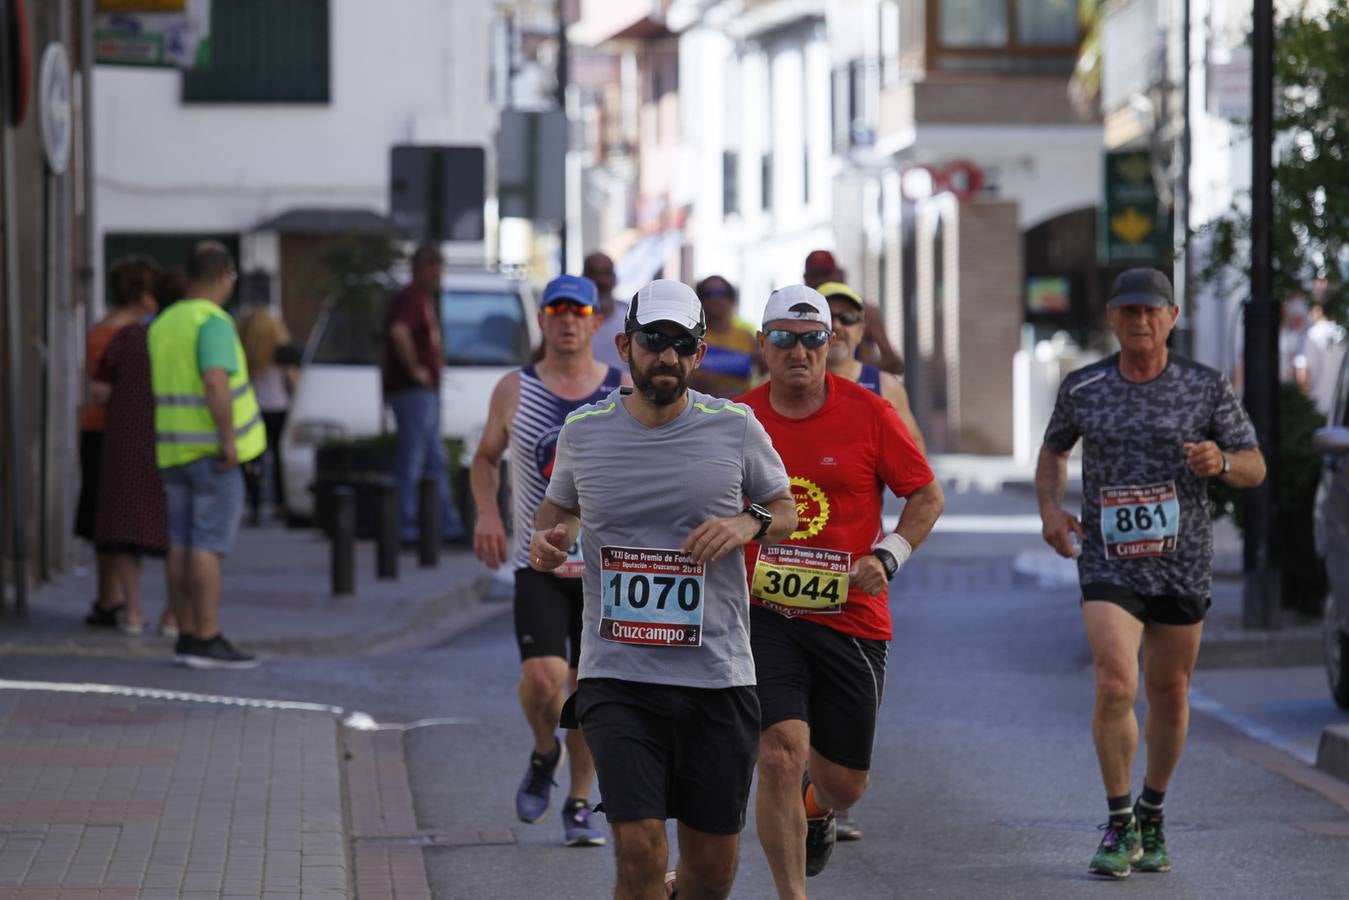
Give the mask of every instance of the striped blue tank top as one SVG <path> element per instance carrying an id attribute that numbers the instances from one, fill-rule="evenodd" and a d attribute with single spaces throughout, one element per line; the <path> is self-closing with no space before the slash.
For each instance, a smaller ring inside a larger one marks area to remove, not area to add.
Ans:
<path id="1" fill-rule="evenodd" d="M 878 395 L 882 395 L 880 380 L 880 371 L 877 367 L 863 363 L 857 382 L 858 385 Z"/>
<path id="2" fill-rule="evenodd" d="M 519 404 L 510 430 L 509 446 L 516 567 L 524 568 L 529 566 L 528 550 L 536 511 L 543 502 L 555 459 L 557 438 L 566 417 L 580 407 L 603 399 L 621 385 L 622 371 L 611 365 L 601 385 L 589 396 L 575 400 L 562 399 L 547 388 L 539 378 L 534 365 L 521 368 Z"/>

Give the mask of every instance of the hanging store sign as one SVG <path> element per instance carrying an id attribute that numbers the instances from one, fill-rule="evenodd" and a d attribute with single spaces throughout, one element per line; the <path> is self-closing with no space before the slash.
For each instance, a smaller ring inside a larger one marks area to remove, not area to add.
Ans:
<path id="1" fill-rule="evenodd" d="M 1150 153 L 1146 151 L 1115 151 L 1104 154 L 1104 201 L 1098 226 L 1098 255 L 1103 265 L 1160 265 L 1170 263 L 1173 254 L 1172 219 L 1170 209 L 1161 203 L 1153 178 Z"/>
<path id="2" fill-rule="evenodd" d="M 984 172 L 975 164 L 967 160 L 958 160 L 945 165 L 933 165 L 921 164 L 907 167 L 900 176 L 901 193 L 907 201 L 916 202 L 943 193 L 952 192 L 961 202 L 971 200 L 982 190 L 984 183 Z"/>
<path id="3" fill-rule="evenodd" d="M 1249 121 L 1251 117 L 1252 101 L 1252 61 L 1250 47 L 1237 47 L 1230 50 L 1228 62 L 1211 64 L 1208 78 L 1209 110 L 1218 116 L 1232 121 Z"/>
<path id="4" fill-rule="evenodd" d="M 72 134 L 72 100 L 70 63 L 65 47 L 60 42 L 47 45 L 41 58 L 39 80 L 39 104 L 40 128 L 44 153 L 48 166 L 54 174 L 61 175 L 66 171 L 70 157 Z"/>
<path id="5" fill-rule="evenodd" d="M 206 64 L 209 59 L 210 0 L 164 0 L 158 3 L 141 0 L 108 0 L 100 3 L 100 11 L 95 20 L 95 54 L 97 64 L 190 69 Z"/>

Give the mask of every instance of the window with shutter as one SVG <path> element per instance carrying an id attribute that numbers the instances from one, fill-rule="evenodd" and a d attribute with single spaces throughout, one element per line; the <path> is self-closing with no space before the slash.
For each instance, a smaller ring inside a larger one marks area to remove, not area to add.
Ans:
<path id="1" fill-rule="evenodd" d="M 330 101 L 330 0 L 230 0 L 212 3 L 209 60 L 205 66 L 183 73 L 182 100 L 186 103 L 292 103 L 325 104 Z"/>

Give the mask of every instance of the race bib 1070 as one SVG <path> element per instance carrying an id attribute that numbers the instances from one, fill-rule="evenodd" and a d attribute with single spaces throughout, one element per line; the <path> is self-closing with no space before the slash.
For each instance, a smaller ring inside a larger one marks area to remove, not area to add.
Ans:
<path id="1" fill-rule="evenodd" d="M 1101 528 L 1106 559 L 1130 559 L 1161 556 L 1176 551 L 1180 521 L 1180 509 L 1175 483 L 1167 482 L 1153 485 L 1108 487 L 1101 490 Z"/>
<path id="2" fill-rule="evenodd" d="M 604 640 L 650 646 L 701 646 L 705 567 L 678 550 L 616 547 L 601 547 L 600 585 L 601 599 L 600 635 Z"/>

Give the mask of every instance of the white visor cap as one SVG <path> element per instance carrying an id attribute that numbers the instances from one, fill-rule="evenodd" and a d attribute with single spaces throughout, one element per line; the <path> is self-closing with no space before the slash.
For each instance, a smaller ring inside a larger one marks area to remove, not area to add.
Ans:
<path id="1" fill-rule="evenodd" d="M 706 322 L 701 302 L 692 288 L 679 281 L 660 279 L 652 282 L 640 289 L 631 301 L 625 323 L 625 331 L 630 333 L 642 327 L 659 322 L 669 322 L 700 338 L 706 333 Z"/>
<path id="2" fill-rule="evenodd" d="M 827 301 L 818 291 L 803 284 L 785 286 L 772 292 L 767 302 L 762 321 L 762 329 L 767 330 L 769 323 L 785 320 L 810 321 L 821 323 L 826 330 L 832 330 L 832 315 Z"/>

